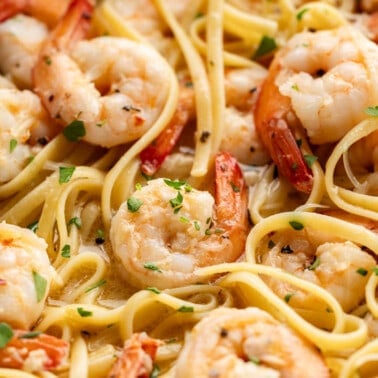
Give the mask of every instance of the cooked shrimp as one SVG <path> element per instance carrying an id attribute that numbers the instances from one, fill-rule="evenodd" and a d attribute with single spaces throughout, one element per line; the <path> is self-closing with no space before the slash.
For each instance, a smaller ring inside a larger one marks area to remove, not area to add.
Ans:
<path id="1" fill-rule="evenodd" d="M 126 341 L 121 355 L 119 357 L 113 366 L 107 377 L 110 378 L 146 378 L 150 377 L 153 370 L 153 364 L 158 347 L 164 343 L 162 341 L 148 337 L 146 333 L 134 333 L 131 338 Z"/>
<path id="2" fill-rule="evenodd" d="M 308 378 L 325 378 L 331 376 L 322 356 L 314 346 L 286 325 L 279 322 L 268 313 L 257 308 L 250 307 L 243 309 L 219 308 L 204 318 L 194 327 L 179 356 L 176 367 L 176 378 L 195 377 L 199 378 L 212 377 L 224 378 L 231 377 L 267 377 L 298 378 L 306 376 Z"/>
<path id="3" fill-rule="evenodd" d="M 54 369 L 65 363 L 68 355 L 68 343 L 61 339 L 36 331 L 32 332 L 17 330 L 13 331 L 10 327 L 9 329 L 13 335 L 4 348 L 0 348 L 0 367 L 4 368 L 21 369 L 26 371 L 35 372 Z M 4 322 L 2 326 L 8 327 Z"/>
<path id="4" fill-rule="evenodd" d="M 194 272 L 196 268 L 224 262 L 235 261 L 243 252 L 248 229 L 247 208 L 247 190 L 242 173 L 235 159 L 229 153 L 222 153 L 216 156 L 215 169 L 215 204 L 213 213 L 214 199 L 210 193 L 193 189 L 183 182 L 160 179 L 151 180 L 124 203 L 113 218 L 110 231 L 110 236 L 115 256 L 120 260 L 126 277 L 130 282 L 139 287 L 154 286 L 161 288 L 176 287 L 196 282 L 199 278 Z"/>
<path id="5" fill-rule="evenodd" d="M 270 238 L 271 242 L 259 252 L 259 261 L 263 264 L 280 268 L 297 276 L 321 286 L 333 295 L 341 305 L 345 311 L 349 312 L 357 306 L 365 298 L 365 286 L 373 268 L 376 264 L 375 259 L 361 247 L 349 241 L 343 241 L 335 238 L 330 234 L 317 231 L 299 231 L 285 230 L 285 233 L 277 233 Z M 317 304 L 317 299 L 285 283 L 280 282 L 272 278 L 266 278 L 267 282 L 282 299 L 290 295 L 290 304 L 296 307 L 314 308 Z"/>
<path id="6" fill-rule="evenodd" d="M 38 96 L 28 90 L 20 91 L 10 84 L 4 81 L 1 85 L 0 90 L 0 184 L 8 181 L 15 177 L 27 164 L 30 158 L 37 154 L 41 147 L 38 141 L 43 144 L 53 137 L 57 130 L 42 105 Z"/>
<path id="7" fill-rule="evenodd" d="M 49 288 L 53 275 L 53 271 L 46 252 L 47 246 L 44 240 L 36 236 L 31 230 L 2 222 L 0 225 L 0 230 L 1 252 L 0 257 L 1 261 L 0 286 L 0 321 L 5 322 L 16 328 L 27 329 L 34 324 L 41 314 L 43 309 L 45 300 L 48 294 Z"/>
<path id="8" fill-rule="evenodd" d="M 5 20 L 17 14 L 22 12 L 26 14 L 30 15 L 40 20 L 50 26 L 55 24 L 60 18 L 64 13 L 68 5 L 70 0 L 51 0 L 47 2 L 44 0 L 2 0 L 0 3 L 0 22 Z"/>
<path id="9" fill-rule="evenodd" d="M 33 85 L 32 82 L 32 70 L 37 60 L 38 54 L 43 42 L 47 38 L 48 32 L 47 27 L 41 22 L 34 18 L 21 14 L 16 17 L 11 18 L 0 24 L 0 71 L 14 82 L 20 89 L 31 89 Z"/>
<path id="10" fill-rule="evenodd" d="M 377 101 L 375 90 L 376 84 L 373 78 L 376 76 L 378 53 L 378 47 L 360 34 L 357 30 L 347 27 L 342 27 L 337 29 L 314 32 L 305 32 L 295 35 L 276 56 L 270 68 L 268 77 L 261 90 L 254 112 L 257 129 L 279 170 L 298 190 L 308 193 L 312 187 L 312 173 L 306 164 L 290 128 L 295 128 L 299 124 L 303 126 L 311 143 L 322 144 L 337 141 L 349 130 L 367 116 L 363 111 L 368 105 Z"/>
<path id="11" fill-rule="evenodd" d="M 65 126 L 76 120 L 81 121 L 85 132 L 84 140 L 93 144 L 110 147 L 132 141 L 143 135 L 154 123 L 159 116 L 165 104 L 169 89 L 169 68 L 161 56 L 152 48 L 127 39 L 112 37 L 101 37 L 85 41 L 80 41 L 89 29 L 92 7 L 87 0 L 74 0 L 62 20 L 54 30 L 42 49 L 33 73 L 35 88 L 47 110 Z"/>

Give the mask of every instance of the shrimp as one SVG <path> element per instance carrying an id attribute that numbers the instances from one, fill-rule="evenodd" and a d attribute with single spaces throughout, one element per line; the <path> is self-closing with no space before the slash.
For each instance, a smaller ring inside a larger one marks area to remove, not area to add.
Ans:
<path id="1" fill-rule="evenodd" d="M 323 358 L 314 345 L 299 335 L 286 325 L 281 323 L 266 312 L 258 308 L 250 307 L 245 309 L 225 308 L 220 308 L 213 311 L 194 326 L 189 337 L 186 341 L 177 361 L 175 378 L 194 377 L 217 377 L 221 378 L 234 377 L 243 377 L 296 378 L 305 377 L 328 378 L 330 374 Z"/>
<path id="2" fill-rule="evenodd" d="M 35 64 L 41 47 L 48 34 L 48 30 L 45 24 L 29 16 L 20 14 L 16 17 L 11 18 L 0 24 L 0 69 L 2 73 L 8 77 L 21 89 L 30 89 L 33 87 L 32 78 L 32 69 Z"/>
<path id="3" fill-rule="evenodd" d="M 243 252 L 248 229 L 247 206 L 247 190 L 241 170 L 236 161 L 230 154 L 224 152 L 217 155 L 215 161 L 215 203 L 213 215 L 214 199 L 209 192 L 196 190 L 187 185 L 184 181 L 173 181 L 166 179 L 158 179 L 150 180 L 147 185 L 136 191 L 120 208 L 112 220 L 110 238 L 115 256 L 120 260 L 126 279 L 138 287 L 153 286 L 161 288 L 177 287 L 195 282 L 200 279 L 194 272 L 196 268 L 224 262 L 235 261 Z"/>
<path id="4" fill-rule="evenodd" d="M 270 238 L 266 246 L 259 251 L 258 261 L 265 265 L 280 268 L 299 277 L 314 283 L 324 288 L 335 297 L 345 311 L 349 312 L 359 305 L 365 296 L 365 287 L 371 273 L 376 264 L 375 259 L 361 247 L 352 242 L 337 239 L 329 234 L 310 230 L 295 231 L 286 229 L 284 233 L 277 233 Z M 295 307 L 309 308 L 320 307 L 317 299 L 310 295 L 304 293 L 288 284 L 278 281 L 273 278 L 265 278 L 269 286 L 282 298 L 290 298 L 290 304 Z"/>
<path id="5" fill-rule="evenodd" d="M 40 150 L 44 144 L 56 134 L 57 130 L 41 103 L 39 97 L 29 90 L 19 90 L 4 79 L 0 87 L 0 184 L 7 182 L 16 176 Z"/>
<path id="6" fill-rule="evenodd" d="M 12 337 L 8 342 L 4 348 L 0 348 L 0 367 L 16 369 L 21 369 L 26 371 L 35 372 L 54 369 L 64 364 L 68 355 L 68 343 L 62 339 L 35 331 L 30 332 L 21 330 L 14 330 L 7 328 L 12 332 Z M 2 326 L 7 326 L 3 322 Z"/>
<path id="7" fill-rule="evenodd" d="M 164 343 L 159 340 L 151 338 L 144 332 L 140 333 L 133 334 L 131 338 L 125 342 L 125 343 L 122 353 L 113 366 L 107 377 L 110 378 L 146 378 L 150 377 L 153 370 L 153 364 L 158 347 Z"/>
<path id="8" fill-rule="evenodd" d="M 341 27 L 337 29 L 314 32 L 305 32 L 295 35 L 276 56 L 269 70 L 268 78 L 263 85 L 254 110 L 257 131 L 282 175 L 288 179 L 297 190 L 307 193 L 311 192 L 313 179 L 311 171 L 307 165 L 291 129 L 302 126 L 305 130 L 310 142 L 314 144 L 323 144 L 337 141 L 348 131 L 367 116 L 363 110 L 372 102 L 377 101 L 375 93 L 375 83 L 373 79 L 376 75 L 378 52 L 378 47 L 354 29 L 347 27 Z"/>
<path id="9" fill-rule="evenodd" d="M 4 21 L 13 16 L 21 12 L 22 12 L 38 19 L 50 26 L 55 24 L 60 18 L 64 13 L 69 3 L 69 0 L 50 0 L 48 3 L 44 0 L 2 0 L 0 3 L 0 22 Z"/>
<path id="10" fill-rule="evenodd" d="M 31 230 L 3 222 L 0 226 L 1 271 L 0 276 L 0 321 L 5 322 L 14 327 L 23 329 L 27 329 L 36 322 L 41 315 L 53 276 L 54 272 L 50 264 L 46 250 L 47 246 L 46 242 L 41 238 L 37 237 Z"/>
<path id="11" fill-rule="evenodd" d="M 67 12 L 43 46 L 33 72 L 36 93 L 40 96 L 42 102 L 53 118 L 57 118 L 62 125 L 70 124 L 74 121 L 82 126 L 83 140 L 93 144 L 108 147 L 126 143 L 138 139 L 152 126 L 159 116 L 166 102 L 169 90 L 169 67 L 161 56 L 151 47 L 127 39 L 112 37 L 100 37 L 90 40 L 80 40 L 85 36 L 90 25 L 90 17 L 93 8 L 88 0 L 73 0 Z"/>

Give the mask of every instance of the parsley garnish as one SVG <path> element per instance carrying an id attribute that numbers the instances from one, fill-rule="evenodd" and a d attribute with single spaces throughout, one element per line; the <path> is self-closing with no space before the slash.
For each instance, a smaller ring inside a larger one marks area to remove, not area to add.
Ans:
<path id="1" fill-rule="evenodd" d="M 148 270 L 156 271 L 160 273 L 162 273 L 162 271 L 153 263 L 145 263 L 144 266 L 145 269 L 150 269 Z"/>
<path id="2" fill-rule="evenodd" d="M 295 230 L 302 230 L 304 227 L 305 226 L 301 223 L 297 221 L 290 221 L 289 223 L 291 227 Z"/>
<path id="3" fill-rule="evenodd" d="M 194 312 L 194 308 L 191 306 L 186 306 L 184 305 L 177 309 L 178 312 L 183 312 L 185 313 Z"/>
<path id="4" fill-rule="evenodd" d="M 370 116 L 377 117 L 378 115 L 378 106 L 369 106 L 369 107 L 365 109 L 365 113 Z"/>
<path id="5" fill-rule="evenodd" d="M 303 9 L 297 13 L 296 18 L 299 21 L 301 21 L 305 13 L 309 11 L 309 9 L 307 8 L 305 8 Z"/>
<path id="6" fill-rule="evenodd" d="M 306 155 L 308 154 L 304 155 L 304 159 L 308 167 L 311 168 L 312 166 L 318 158 L 316 157 L 318 156 L 310 155 Z"/>
<path id="7" fill-rule="evenodd" d="M 60 184 L 69 182 L 76 168 L 77 167 L 73 166 L 71 167 L 59 167 L 59 182 Z"/>
<path id="8" fill-rule="evenodd" d="M 295 294 L 293 293 L 289 293 L 285 295 L 284 299 L 286 303 L 288 303 L 293 295 Z"/>
<path id="9" fill-rule="evenodd" d="M 292 87 L 293 90 L 298 91 L 299 91 L 299 88 L 297 84 L 293 84 Z"/>
<path id="10" fill-rule="evenodd" d="M 144 289 L 152 292 L 156 294 L 160 294 L 161 292 L 160 290 L 155 287 L 146 287 L 148 288 Z"/>
<path id="11" fill-rule="evenodd" d="M 69 258 L 71 257 L 70 254 L 70 245 L 66 244 L 65 244 L 62 249 L 61 256 L 65 258 Z"/>
<path id="12" fill-rule="evenodd" d="M 149 378 L 156 378 L 158 377 L 160 373 L 160 369 L 158 365 L 154 363 L 153 368 L 149 376 Z"/>
<path id="13" fill-rule="evenodd" d="M 320 259 L 321 258 L 317 257 L 316 258 L 313 262 L 307 269 L 310 270 L 315 270 L 320 264 Z"/>
<path id="14" fill-rule="evenodd" d="M 102 279 L 100 280 L 87 288 L 85 291 L 85 293 L 86 293 L 105 284 L 106 284 L 106 280 Z"/>
<path id="15" fill-rule="evenodd" d="M 69 227 L 70 225 L 74 225 L 79 229 L 81 228 L 82 224 L 81 219 L 78 217 L 75 217 L 71 218 L 68 222 Z"/>
<path id="16" fill-rule="evenodd" d="M 27 332 L 20 336 L 18 337 L 21 339 L 30 339 L 38 337 L 42 332 L 40 331 L 30 331 L 32 332 Z"/>
<path id="17" fill-rule="evenodd" d="M 259 58 L 271 52 L 276 49 L 277 45 L 275 39 L 264 35 L 261 40 L 259 45 L 253 57 L 255 59 Z"/>
<path id="18" fill-rule="evenodd" d="M 50 57 L 48 56 L 44 56 L 44 61 L 47 65 L 51 65 L 52 61 Z"/>
<path id="19" fill-rule="evenodd" d="M 193 224 L 195 229 L 198 231 L 200 230 L 200 225 L 198 221 L 194 221 Z"/>
<path id="20" fill-rule="evenodd" d="M 63 134 L 68 140 L 73 142 L 78 141 L 78 140 L 86 135 L 86 131 L 84 126 L 84 122 L 80 120 L 74 120 L 63 129 Z"/>
<path id="21" fill-rule="evenodd" d="M 133 213 L 137 212 L 143 203 L 140 199 L 134 197 L 130 197 L 127 201 L 127 205 L 128 211 Z"/>
<path id="22" fill-rule="evenodd" d="M 177 190 L 181 189 L 186 183 L 186 181 L 175 180 L 165 179 L 164 180 L 165 184 Z"/>
<path id="23" fill-rule="evenodd" d="M 255 356 L 248 356 L 250 362 L 255 363 L 253 364 L 259 365 L 261 362 L 259 358 Z"/>
<path id="24" fill-rule="evenodd" d="M 359 268 L 355 271 L 362 276 L 366 276 L 368 273 L 368 271 L 364 268 L 360 267 L 362 268 Z"/>
<path id="25" fill-rule="evenodd" d="M 88 311 L 81 307 L 79 307 L 78 306 L 77 311 L 81 317 L 88 317 L 92 316 L 93 313 L 90 311 Z"/>
<path id="26" fill-rule="evenodd" d="M 95 240 L 96 244 L 103 244 L 105 241 L 105 234 L 103 230 L 101 229 L 97 229 L 96 232 L 96 238 Z"/>
<path id="27" fill-rule="evenodd" d="M 182 196 L 181 192 L 178 192 L 176 197 L 170 200 L 169 201 L 172 207 L 172 208 L 176 209 L 180 207 L 180 209 L 183 202 L 183 194 Z"/>
<path id="28" fill-rule="evenodd" d="M 181 216 L 179 219 L 181 223 L 190 223 L 190 221 L 187 217 Z"/>
<path id="29" fill-rule="evenodd" d="M 11 139 L 9 145 L 9 149 L 10 153 L 12 153 L 16 147 L 18 143 L 16 139 Z"/>
<path id="30" fill-rule="evenodd" d="M 232 190 L 236 193 L 240 192 L 240 188 L 232 182 L 230 182 L 230 184 L 232 188 Z"/>
<path id="31" fill-rule="evenodd" d="M 37 221 L 35 221 L 33 222 L 28 225 L 27 224 L 27 228 L 34 232 L 36 232 L 38 228 L 39 222 Z"/>
<path id="32" fill-rule="evenodd" d="M 374 272 L 374 274 L 378 276 L 378 267 L 377 266 L 373 268 L 372 267 L 372 271 Z"/>
<path id="33" fill-rule="evenodd" d="M 136 183 L 135 186 L 136 191 L 137 190 L 141 190 L 142 188 L 142 184 L 140 183 Z"/>
<path id="34" fill-rule="evenodd" d="M 0 325 L 0 348 L 4 348 L 13 337 L 14 333 L 13 330 L 7 323 L 1 322 Z"/>
<path id="35" fill-rule="evenodd" d="M 47 280 L 36 272 L 34 271 L 32 272 L 34 284 L 36 292 L 37 302 L 39 302 L 43 299 L 46 292 L 47 284 Z"/>

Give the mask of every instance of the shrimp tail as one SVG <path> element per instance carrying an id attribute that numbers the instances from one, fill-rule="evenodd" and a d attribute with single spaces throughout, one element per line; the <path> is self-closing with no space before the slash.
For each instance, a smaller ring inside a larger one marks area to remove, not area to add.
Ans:
<path id="1" fill-rule="evenodd" d="M 93 3 L 89 0 L 72 0 L 60 21 L 53 30 L 47 43 L 52 45 L 60 51 L 64 51 L 68 49 L 79 40 L 83 39 L 87 36 L 91 23 L 91 19 L 94 8 Z"/>
<path id="2" fill-rule="evenodd" d="M 237 227 L 243 230 L 246 230 L 248 226 L 247 199 L 247 187 L 240 167 L 236 159 L 229 152 L 220 152 L 215 159 L 215 195 L 216 215 L 219 224 L 233 223 L 233 228 Z M 243 231 L 240 235 L 245 235 Z"/>
<path id="3" fill-rule="evenodd" d="M 38 370 L 51 370 L 58 367 L 64 363 L 68 355 L 69 346 L 67 342 L 61 339 L 43 333 L 34 335 L 33 333 L 16 329 L 12 338 L 5 347 L 0 349 L 0 367 L 18 369 L 22 369 L 26 360 L 32 360 L 34 354 L 37 361 L 41 355 L 39 351 L 41 351 L 45 355 L 40 359 L 43 365 L 38 367 Z"/>
<path id="4" fill-rule="evenodd" d="M 28 2 L 27 0 L 2 0 L 0 3 L 0 22 L 6 21 L 8 19 L 24 10 Z"/>
<path id="5" fill-rule="evenodd" d="M 258 97 L 254 110 L 254 119 L 257 131 L 263 143 L 267 148 L 272 159 L 277 166 L 280 173 L 299 191 L 306 193 L 310 193 L 313 185 L 313 175 L 306 163 L 303 155 L 286 120 L 287 115 L 290 113 L 291 106 L 290 99 L 280 93 L 277 86 L 274 81 L 276 76 L 277 64 L 273 64 L 270 70 L 269 74 L 260 91 Z"/>
<path id="6" fill-rule="evenodd" d="M 122 353 L 113 366 L 107 377 L 110 378 L 150 378 L 153 367 L 153 362 L 155 358 L 158 347 L 164 343 L 162 341 L 148 337 L 146 333 L 136 333 L 130 339 L 126 341 Z"/>
<path id="7" fill-rule="evenodd" d="M 166 158 L 172 151 L 176 145 L 186 125 L 191 117 L 194 108 L 193 99 L 193 92 L 194 91 L 182 88 L 181 90 L 177 108 L 171 120 L 167 126 L 156 139 L 156 140 L 144 149 L 140 155 L 142 173 L 151 176 L 156 173 L 163 163 Z"/>

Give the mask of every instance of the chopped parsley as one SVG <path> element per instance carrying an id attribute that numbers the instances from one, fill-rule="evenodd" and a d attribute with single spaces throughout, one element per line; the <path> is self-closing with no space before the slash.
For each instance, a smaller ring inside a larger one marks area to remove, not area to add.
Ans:
<path id="1" fill-rule="evenodd" d="M 153 263 L 145 263 L 144 266 L 145 269 L 150 269 L 148 270 L 156 271 L 160 273 L 162 273 L 162 271 Z"/>
<path id="2" fill-rule="evenodd" d="M 1 322 L 0 325 L 0 348 L 4 348 L 13 337 L 14 333 L 13 330 L 7 323 Z"/>
<path id="3" fill-rule="evenodd" d="M 127 205 L 128 211 L 134 213 L 138 211 L 143 203 L 140 199 L 134 197 L 130 197 L 127 201 Z"/>
<path id="4" fill-rule="evenodd" d="M 288 303 L 293 295 L 295 294 L 293 293 L 289 293 L 285 295 L 284 299 L 286 303 Z"/>
<path id="5" fill-rule="evenodd" d="M 301 230 L 305 227 L 304 226 L 301 222 L 295 221 L 289 221 L 290 226 L 295 230 Z"/>
<path id="6" fill-rule="evenodd" d="M 193 223 L 194 227 L 197 231 L 200 231 L 200 225 L 198 221 L 194 221 Z"/>
<path id="7" fill-rule="evenodd" d="M 236 193 L 240 192 L 240 188 L 232 182 L 230 182 L 230 184 L 232 188 L 232 190 Z"/>
<path id="8" fill-rule="evenodd" d="M 194 312 L 194 308 L 191 306 L 186 306 L 184 305 L 180 307 L 176 310 L 179 312 L 187 313 L 192 312 Z"/>
<path id="9" fill-rule="evenodd" d="M 82 223 L 80 218 L 78 217 L 75 217 L 71 218 L 68 222 L 68 226 L 73 225 L 75 225 L 79 230 L 82 226 Z"/>
<path id="10" fill-rule="evenodd" d="M 147 181 L 149 181 L 153 179 L 153 176 L 149 175 L 145 174 L 147 173 L 141 172 L 142 177 Z"/>
<path id="11" fill-rule="evenodd" d="M 182 196 L 181 192 L 178 192 L 176 197 L 172 199 L 169 200 L 170 204 L 171 204 L 172 208 L 177 209 L 181 208 L 181 206 L 183 202 L 183 194 Z"/>
<path id="12" fill-rule="evenodd" d="M 72 167 L 59 167 L 59 182 L 60 184 L 64 183 L 68 183 L 72 177 L 73 174 L 76 168 L 75 166 L 70 166 Z"/>
<path id="13" fill-rule="evenodd" d="M 141 190 L 142 188 L 142 184 L 140 183 L 136 183 L 135 186 L 136 191 L 137 190 Z"/>
<path id="14" fill-rule="evenodd" d="M 179 219 L 181 223 L 187 223 L 185 224 L 190 223 L 190 221 L 187 217 L 181 216 Z"/>
<path id="15" fill-rule="evenodd" d="M 85 293 L 89 292 L 105 284 L 106 284 L 106 280 L 102 279 L 100 280 L 87 288 L 85 291 Z"/>
<path id="16" fill-rule="evenodd" d="M 101 229 L 97 229 L 96 232 L 96 238 L 95 240 L 96 244 L 103 244 L 105 241 L 105 234 L 103 230 Z"/>
<path id="17" fill-rule="evenodd" d="M 369 107 L 365 109 L 365 113 L 370 116 L 377 117 L 378 115 L 378 106 L 369 106 Z"/>
<path id="18" fill-rule="evenodd" d="M 275 39 L 264 35 L 261 40 L 259 45 L 253 57 L 255 59 L 259 58 L 271 52 L 276 49 L 277 45 Z"/>
<path id="19" fill-rule="evenodd" d="M 310 270 L 315 270 L 320 264 L 320 259 L 321 258 L 317 257 L 316 258 L 313 262 L 307 269 Z"/>
<path id="20" fill-rule="evenodd" d="M 27 225 L 27 228 L 34 232 L 36 232 L 38 228 L 39 222 L 40 221 L 35 221 Z"/>
<path id="21" fill-rule="evenodd" d="M 304 159 L 308 167 L 311 168 L 312 166 L 318 158 L 316 157 L 318 156 L 310 155 L 306 154 L 305 156 L 304 154 Z"/>
<path id="22" fill-rule="evenodd" d="M 296 19 L 299 21 L 301 21 L 305 13 L 307 13 L 309 10 L 309 8 L 305 8 L 301 10 L 296 14 Z"/>
<path id="23" fill-rule="evenodd" d="M 31 332 L 27 332 L 20 336 L 18 337 L 21 339 L 32 339 L 38 337 L 41 333 L 41 331 L 29 331 Z"/>
<path id="24" fill-rule="evenodd" d="M 36 272 L 34 271 L 32 272 L 34 284 L 36 292 L 37 302 L 39 302 L 43 299 L 46 292 L 47 284 L 47 280 Z"/>
<path id="25" fill-rule="evenodd" d="M 16 139 L 11 139 L 9 143 L 9 150 L 11 154 L 15 149 L 18 143 Z"/>
<path id="26" fill-rule="evenodd" d="M 161 292 L 160 290 L 155 287 L 146 287 L 148 288 L 144 289 L 152 292 L 156 294 L 160 294 Z"/>
<path id="27" fill-rule="evenodd" d="M 153 368 L 149 376 L 149 378 L 156 378 L 158 377 L 160 373 L 160 369 L 158 365 L 154 363 Z"/>
<path id="28" fill-rule="evenodd" d="M 292 87 L 293 90 L 298 91 L 299 91 L 299 88 L 297 84 L 293 84 Z"/>
<path id="29" fill-rule="evenodd" d="M 44 56 L 44 60 L 45 64 L 50 65 L 52 64 L 52 61 L 50 57 L 48 56 Z"/>
<path id="30" fill-rule="evenodd" d="M 81 120 L 74 120 L 63 129 L 63 134 L 68 140 L 73 142 L 78 141 L 78 140 L 86 135 L 86 131 L 84 126 L 84 122 Z"/>
<path id="31" fill-rule="evenodd" d="M 253 364 L 259 365 L 261 362 L 259 358 L 255 356 L 248 356 L 250 362 L 255 363 Z"/>
<path id="32" fill-rule="evenodd" d="M 62 249 L 61 254 L 62 257 L 66 258 L 70 258 L 71 256 L 70 254 L 71 250 L 70 245 L 66 244 L 65 244 Z"/>
<path id="33" fill-rule="evenodd" d="M 186 186 L 186 181 L 175 180 L 165 179 L 164 179 L 164 183 L 169 186 L 177 190 L 181 189 L 185 184 Z"/>
<path id="34" fill-rule="evenodd" d="M 373 273 L 378 276 L 378 266 L 375 266 L 377 267 L 372 268 Z"/>
<path id="35" fill-rule="evenodd" d="M 79 307 L 78 306 L 77 311 L 81 317 L 89 317 L 93 315 L 94 314 L 90 311 L 88 311 L 81 307 Z"/>
<path id="36" fill-rule="evenodd" d="M 364 268 L 361 267 L 357 269 L 356 272 L 362 276 L 366 276 L 368 273 L 368 271 Z"/>

